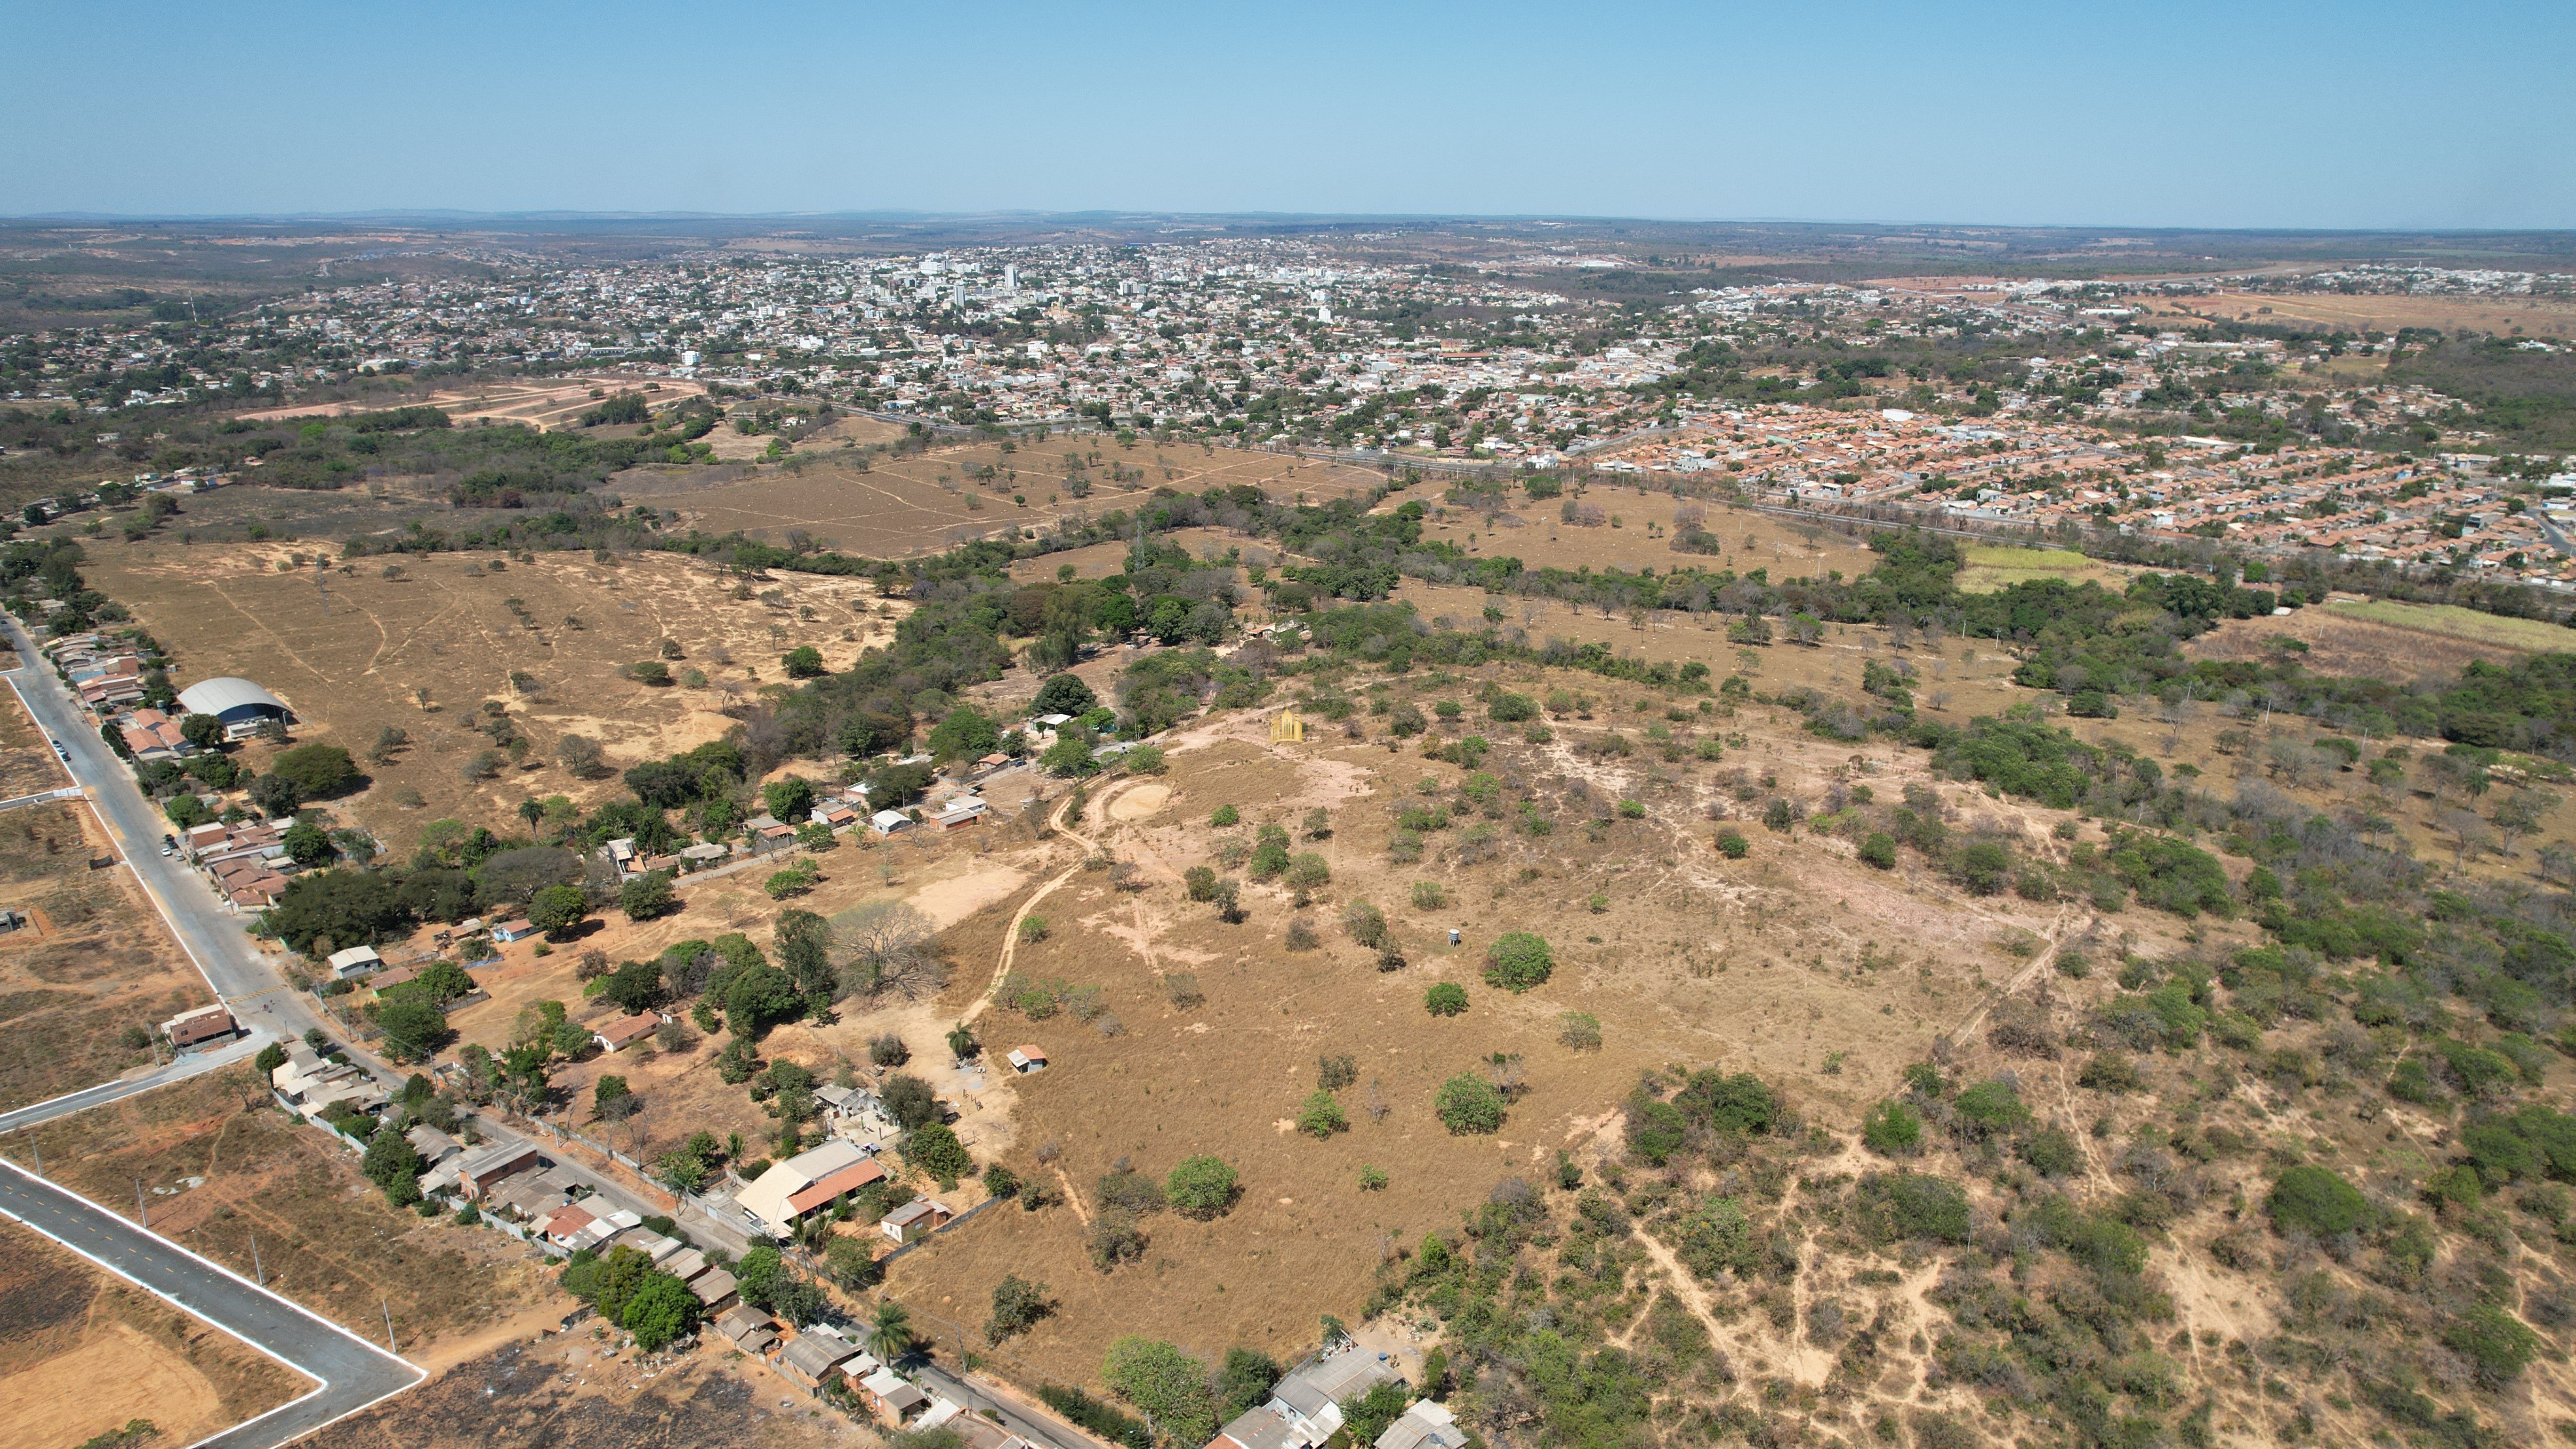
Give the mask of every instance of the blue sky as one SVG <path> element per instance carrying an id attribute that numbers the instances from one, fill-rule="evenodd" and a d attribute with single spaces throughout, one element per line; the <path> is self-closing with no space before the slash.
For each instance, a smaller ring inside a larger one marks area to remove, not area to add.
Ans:
<path id="1" fill-rule="evenodd" d="M 1803 5 L 1799 6 L 763 4 L 87 5 L 0 0 L 13 98 L 0 157 L 0 213 L 230 214 L 401 209 L 768 212 L 1003 209 L 1533 214 L 2225 227 L 2576 227 L 2576 126 L 2564 69 L 2576 46 L 2576 4 Z"/>

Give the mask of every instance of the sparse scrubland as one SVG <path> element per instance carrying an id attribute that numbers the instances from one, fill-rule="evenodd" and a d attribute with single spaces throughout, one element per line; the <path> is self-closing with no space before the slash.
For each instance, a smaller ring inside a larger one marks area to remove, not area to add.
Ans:
<path id="1" fill-rule="evenodd" d="M 2305 668 L 2293 641 L 2219 650 L 2200 642 L 2274 619 L 2275 592 L 2181 571 L 1961 591 L 1959 550 L 1918 534 L 1859 538 L 1675 511 L 1677 567 L 1475 552 L 1445 507 L 1402 491 L 1293 507 L 1238 485 L 1154 495 L 1082 529 L 889 564 L 747 545 L 727 565 L 754 598 L 809 568 L 894 625 L 692 720 L 629 733 L 585 786 L 503 819 L 427 821 L 381 862 L 308 872 L 269 920 L 289 947 L 405 938 L 479 911 L 560 904 L 562 949 L 515 946 L 476 969 L 490 1000 L 438 1018 L 427 1049 L 463 1059 L 455 1093 L 570 1115 L 682 1186 L 717 1186 L 813 1139 L 820 1082 L 867 1080 L 902 1116 L 901 1190 L 1000 1203 L 878 1272 L 855 1242 L 895 1188 L 820 1222 L 761 1293 L 807 1316 L 899 1299 L 926 1341 L 1038 1381 L 1102 1434 L 1199 1442 L 1324 1333 L 1349 1330 L 1492 1442 L 2028 1443 L 2502 1442 L 2576 1419 L 2560 1342 L 2576 1316 L 2570 1066 L 2569 782 L 2576 656 L 2496 651 L 2407 679 Z M 994 821 L 956 834 L 810 844 L 800 866 L 627 897 L 581 863 L 612 838 L 658 854 L 800 807 L 837 776 L 905 807 L 991 753 L 1018 757 Z M 648 1045 L 603 1061 L 584 1023 L 648 1007 L 675 1017 Z M 1048 1060 L 1023 1078 L 993 1064 L 1022 1043 Z M 1067 716 L 1051 743 L 1018 732 L 1032 710 Z"/>

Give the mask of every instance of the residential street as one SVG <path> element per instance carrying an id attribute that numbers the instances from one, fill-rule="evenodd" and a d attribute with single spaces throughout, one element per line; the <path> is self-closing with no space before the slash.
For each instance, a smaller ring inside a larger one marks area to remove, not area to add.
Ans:
<path id="1" fill-rule="evenodd" d="M 254 1027 L 248 1035 L 220 1047 L 182 1054 L 174 1061 L 147 1075 L 112 1081 L 0 1114 L 0 1135 L 100 1106 L 250 1059 L 274 1037 L 264 1029 Z"/>
<path id="2" fill-rule="evenodd" d="M 7 1162 L 0 1162 L 0 1212 L 245 1340 L 321 1383 L 318 1389 L 266 1415 L 199 1442 L 217 1449 L 269 1449 L 411 1386 L 424 1376 L 415 1366 L 134 1225 L 118 1215 Z"/>
<path id="3" fill-rule="evenodd" d="M 245 929 L 246 921 L 219 902 L 207 881 L 179 856 L 162 857 L 158 847 L 169 827 L 101 737 L 96 725 L 51 670 L 16 620 L 0 614 L 0 626 L 23 666 L 0 672 L 47 735 L 65 747 L 71 775 L 116 838 L 121 853 L 200 972 L 254 1038 L 288 1040 L 318 1026 L 390 1090 L 402 1085 L 409 1073 L 371 1058 L 338 1022 L 327 1018 L 308 995 L 292 989 L 283 976 L 285 958 L 262 952 Z M 664 1209 L 535 1136 L 513 1132 L 488 1112 L 476 1118 L 486 1139 L 496 1143 L 527 1138 L 613 1204 L 644 1216 Z M 150 1088 L 120 1081 L 0 1117 L 0 1132 Z M 740 1229 L 716 1224 L 684 1206 L 681 1216 L 700 1237 L 739 1252 Z M 150 1084 L 183 1079 L 194 1071 L 180 1071 Z"/>

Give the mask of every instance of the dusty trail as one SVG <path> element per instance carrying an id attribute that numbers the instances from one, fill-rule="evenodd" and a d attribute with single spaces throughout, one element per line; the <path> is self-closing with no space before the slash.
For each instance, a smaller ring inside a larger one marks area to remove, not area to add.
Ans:
<path id="1" fill-rule="evenodd" d="M 1085 848 L 1074 863 L 1033 891 L 1016 911 L 1006 931 L 994 974 L 985 992 L 963 1013 L 962 1023 L 972 1025 L 992 1003 L 1001 985 L 1013 968 L 1021 926 L 1034 907 L 1082 870 L 1084 860 L 1101 848 L 1095 837 L 1074 830 L 1066 817 L 1075 797 L 1069 793 L 1049 814 L 1049 828 L 1067 834 Z M 1103 792 L 1099 798 L 1087 806 L 1087 811 L 1104 811 L 1109 802 L 1131 782 L 1122 780 Z"/>

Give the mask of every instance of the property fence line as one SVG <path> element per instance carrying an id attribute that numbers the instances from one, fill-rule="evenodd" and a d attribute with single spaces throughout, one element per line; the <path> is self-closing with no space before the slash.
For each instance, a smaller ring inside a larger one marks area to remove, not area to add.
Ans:
<path id="1" fill-rule="evenodd" d="M 880 1270 L 895 1260 L 943 1235 L 964 1225 L 968 1221 L 1005 1199 L 988 1197 L 984 1202 L 979 1203 L 954 1217 L 948 1222 L 913 1240 L 906 1242 L 877 1262 Z"/>

